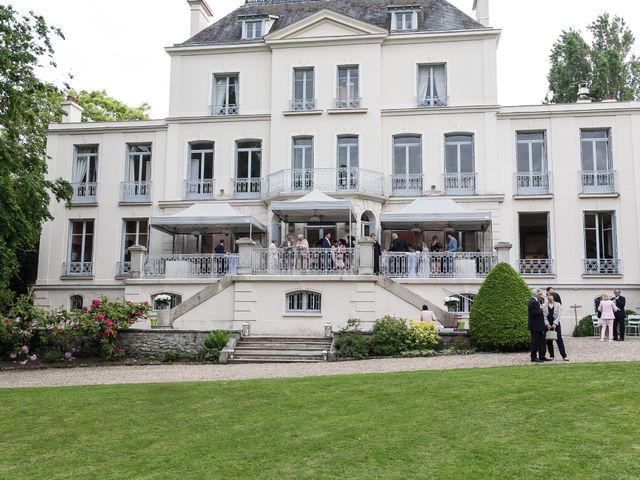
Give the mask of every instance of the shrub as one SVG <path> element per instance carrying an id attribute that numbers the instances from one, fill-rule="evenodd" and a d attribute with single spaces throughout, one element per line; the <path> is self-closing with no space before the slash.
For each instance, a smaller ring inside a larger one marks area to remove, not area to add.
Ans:
<path id="1" fill-rule="evenodd" d="M 410 350 L 401 352 L 401 356 L 404 357 L 410 358 L 425 357 L 431 357 L 436 356 L 439 354 L 434 350 L 428 349 L 426 350 Z"/>
<path id="2" fill-rule="evenodd" d="M 221 330 L 214 330 L 206 337 L 204 343 L 205 349 L 204 358 L 207 360 L 217 362 L 221 351 L 225 346 L 229 340 L 230 336 L 228 332 Z"/>
<path id="3" fill-rule="evenodd" d="M 572 336 L 575 337 L 585 337 L 594 335 L 594 331 L 592 317 L 591 315 L 587 315 L 580 320 L 574 329 Z"/>
<path id="4" fill-rule="evenodd" d="M 165 362 L 169 363 L 178 361 L 180 358 L 180 354 L 177 350 L 173 349 L 167 351 L 163 354 L 162 361 Z"/>
<path id="5" fill-rule="evenodd" d="M 345 328 L 341 329 L 335 341 L 335 347 L 337 352 L 337 356 L 343 358 L 358 358 L 360 359 L 369 357 L 371 339 L 369 335 L 364 334 L 360 329 L 360 320 L 352 318 L 347 320 L 347 324 Z"/>
<path id="6" fill-rule="evenodd" d="M 407 325 L 404 319 L 398 319 L 387 315 L 381 319 L 376 320 L 372 331 L 371 344 L 371 352 L 373 355 L 386 356 L 391 356 L 399 354 L 407 349 L 406 345 L 408 329 Z"/>
<path id="7" fill-rule="evenodd" d="M 42 356 L 42 358 L 43 362 L 48 363 L 60 363 L 65 361 L 65 359 L 64 354 L 58 351 L 52 350 L 48 351 L 46 351 Z"/>
<path id="8" fill-rule="evenodd" d="M 411 320 L 409 321 L 410 327 L 407 332 L 406 343 L 407 350 L 432 350 L 437 346 L 440 340 L 440 337 L 433 322 L 415 322 Z"/>
<path id="9" fill-rule="evenodd" d="M 499 263 L 488 275 L 474 299 L 470 314 L 470 339 L 480 350 L 497 351 L 513 351 L 526 350 L 530 342 L 530 336 L 527 325 L 528 321 L 528 303 L 531 297 L 530 290 L 517 272 L 508 263 Z"/>

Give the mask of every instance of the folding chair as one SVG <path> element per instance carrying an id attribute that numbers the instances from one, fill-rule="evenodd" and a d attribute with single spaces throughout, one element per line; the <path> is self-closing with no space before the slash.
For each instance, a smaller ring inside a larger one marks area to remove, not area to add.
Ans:
<path id="1" fill-rule="evenodd" d="M 592 315 L 592 320 L 594 332 L 593 335 L 595 336 L 599 336 L 600 334 L 600 320 L 596 314 Z"/>
<path id="2" fill-rule="evenodd" d="M 632 335 L 639 336 L 640 334 L 640 315 L 629 315 L 627 320 L 626 333 L 628 335 Z"/>

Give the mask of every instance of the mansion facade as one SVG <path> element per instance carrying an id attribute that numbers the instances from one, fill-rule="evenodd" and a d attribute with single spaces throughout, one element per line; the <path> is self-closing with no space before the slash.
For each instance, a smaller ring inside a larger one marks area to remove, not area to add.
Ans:
<path id="1" fill-rule="evenodd" d="M 508 261 L 532 287 L 554 286 L 563 297 L 565 323 L 593 312 L 594 297 L 619 286 L 632 310 L 640 300 L 639 224 L 640 134 L 640 103 L 592 102 L 586 97 L 577 103 L 508 107 L 498 106 L 496 55 L 501 30 L 489 27 L 488 0 L 474 0 L 475 19 L 442 0 L 251 0 L 210 26 L 211 11 L 205 0 L 189 0 L 192 38 L 165 49 L 172 61 L 169 117 L 161 120 L 103 123 L 80 122 L 82 109 L 71 99 L 64 103 L 66 118 L 49 128 L 49 176 L 67 178 L 74 187 L 73 206 L 52 205 L 53 220 L 43 227 L 36 295 L 38 305 L 79 308 L 101 294 L 148 302 L 163 292 L 173 297 L 168 325 L 190 329 L 240 328 L 247 323 L 259 333 L 320 333 L 327 323 L 338 329 L 351 317 L 370 322 L 390 312 L 415 319 L 420 300 L 442 309 L 444 297 L 458 296 L 460 314 L 465 315 L 483 279 L 497 261 Z M 320 242 L 329 233 L 346 241 L 346 248 L 323 249 Z M 373 262 L 368 234 L 376 232 L 385 252 Z M 449 233 L 457 241 L 457 252 L 433 252 L 434 238 L 446 247 Z M 393 232 L 409 247 L 407 252 L 388 251 Z M 298 234 L 308 240 L 309 250 L 296 248 Z M 225 254 L 215 247 L 224 239 Z"/>

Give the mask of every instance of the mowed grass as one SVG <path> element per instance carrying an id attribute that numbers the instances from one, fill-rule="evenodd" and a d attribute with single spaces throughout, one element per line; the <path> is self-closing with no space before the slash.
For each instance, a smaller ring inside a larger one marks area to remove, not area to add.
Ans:
<path id="1" fill-rule="evenodd" d="M 232 382 L 0 390 L 0 479 L 157 479 L 162 478 L 223 479 L 640 479 L 640 363 L 577 365 L 540 365 L 491 369 Z"/>

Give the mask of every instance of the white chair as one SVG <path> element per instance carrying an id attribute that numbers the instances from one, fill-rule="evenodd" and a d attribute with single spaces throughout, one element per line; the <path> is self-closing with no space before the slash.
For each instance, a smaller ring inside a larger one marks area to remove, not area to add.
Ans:
<path id="1" fill-rule="evenodd" d="M 592 320 L 594 332 L 593 335 L 595 336 L 599 336 L 600 334 L 600 320 L 596 314 L 592 315 Z"/>
<path id="2" fill-rule="evenodd" d="M 627 318 L 626 334 L 631 336 L 634 331 L 633 335 L 638 336 L 640 335 L 640 315 L 629 315 L 628 320 Z"/>

